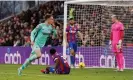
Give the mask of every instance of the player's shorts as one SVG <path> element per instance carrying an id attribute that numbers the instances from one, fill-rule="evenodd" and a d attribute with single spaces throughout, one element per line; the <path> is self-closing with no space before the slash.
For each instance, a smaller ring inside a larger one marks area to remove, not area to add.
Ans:
<path id="1" fill-rule="evenodd" d="M 113 43 L 112 46 L 112 50 L 114 53 L 118 53 L 122 52 L 122 48 L 120 49 L 117 48 L 117 43 Z"/>
<path id="2" fill-rule="evenodd" d="M 35 44 L 31 47 L 32 49 L 32 50 L 31 54 L 35 54 L 35 50 L 40 49 L 41 51 L 41 47 L 38 46 L 40 45 Z"/>
<path id="3" fill-rule="evenodd" d="M 56 74 L 69 74 L 70 72 L 70 68 L 66 68 L 64 69 L 66 70 L 62 71 L 59 69 L 57 69 L 55 70 Z"/>
<path id="4" fill-rule="evenodd" d="M 77 43 L 75 42 L 69 42 L 69 46 L 70 50 L 73 49 L 76 53 L 77 49 Z"/>

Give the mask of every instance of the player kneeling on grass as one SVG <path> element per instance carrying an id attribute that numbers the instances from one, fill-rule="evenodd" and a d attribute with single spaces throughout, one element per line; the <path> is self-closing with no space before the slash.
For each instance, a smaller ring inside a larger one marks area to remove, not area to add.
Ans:
<path id="1" fill-rule="evenodd" d="M 55 66 L 53 67 L 48 67 L 44 70 L 41 70 L 41 72 L 45 74 L 49 74 L 51 71 L 51 73 L 62 74 L 69 74 L 70 72 L 70 68 L 67 61 L 62 57 L 58 54 L 54 48 L 53 48 L 51 49 L 50 50 L 50 54 L 52 57 L 55 63 Z"/>

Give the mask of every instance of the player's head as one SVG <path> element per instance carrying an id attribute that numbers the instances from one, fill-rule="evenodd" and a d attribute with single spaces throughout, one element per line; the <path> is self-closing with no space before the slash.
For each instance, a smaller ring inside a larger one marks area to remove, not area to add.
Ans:
<path id="1" fill-rule="evenodd" d="M 50 54 L 53 55 L 56 53 L 56 49 L 52 48 L 50 50 Z"/>
<path id="2" fill-rule="evenodd" d="M 45 21 L 49 22 L 47 23 L 49 24 L 53 24 L 54 22 L 54 20 L 53 15 L 49 14 L 46 14 L 45 17 Z"/>
<path id="3" fill-rule="evenodd" d="M 74 18 L 69 18 L 69 24 L 72 25 L 75 23 Z"/>
<path id="4" fill-rule="evenodd" d="M 118 21 L 118 16 L 114 15 L 111 16 L 112 22 L 114 22 Z"/>

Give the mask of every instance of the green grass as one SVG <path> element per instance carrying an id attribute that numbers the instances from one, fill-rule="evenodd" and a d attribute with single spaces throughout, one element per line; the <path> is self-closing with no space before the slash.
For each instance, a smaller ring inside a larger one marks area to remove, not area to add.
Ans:
<path id="1" fill-rule="evenodd" d="M 133 80 L 132 74 L 133 76 L 133 71 L 131 70 L 126 70 L 123 72 L 115 72 L 114 69 L 72 69 L 70 74 L 69 75 L 65 75 L 49 74 L 50 75 L 43 74 L 39 71 L 44 68 L 44 66 L 32 65 L 31 67 L 31 65 L 23 71 L 23 75 L 22 76 L 18 76 L 17 73 L 17 68 L 21 66 L 19 65 L 1 65 L 0 63 L 0 80 Z"/>

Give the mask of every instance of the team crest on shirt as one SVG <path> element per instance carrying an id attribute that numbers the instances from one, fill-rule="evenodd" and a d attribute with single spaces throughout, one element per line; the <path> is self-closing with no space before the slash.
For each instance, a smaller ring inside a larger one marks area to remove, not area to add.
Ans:
<path id="1" fill-rule="evenodd" d="M 68 32 L 72 33 L 76 33 L 76 31 L 75 30 L 71 30 Z"/>
<path id="2" fill-rule="evenodd" d="M 68 31 L 71 33 L 76 33 L 76 28 L 72 28 Z"/>

